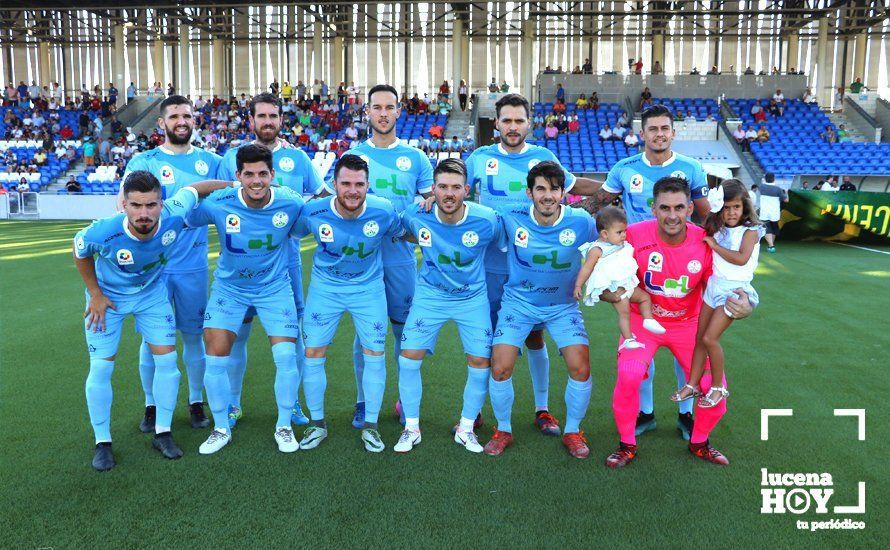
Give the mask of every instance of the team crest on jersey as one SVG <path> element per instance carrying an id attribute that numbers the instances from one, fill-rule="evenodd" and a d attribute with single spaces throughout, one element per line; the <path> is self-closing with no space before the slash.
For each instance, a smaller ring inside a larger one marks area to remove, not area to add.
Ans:
<path id="1" fill-rule="evenodd" d="M 160 170 L 160 183 L 166 185 L 170 184 L 175 183 L 174 172 L 172 167 L 168 165 L 163 165 Z"/>
<path id="2" fill-rule="evenodd" d="M 121 249 L 116 252 L 117 263 L 120 265 L 133 265 L 134 261 L 132 253 L 127 249 Z"/>
<path id="3" fill-rule="evenodd" d="M 541 162 L 541 159 L 530 159 L 528 163 L 528 169 L 530 170 L 535 167 L 535 166 Z"/>
<path id="4" fill-rule="evenodd" d="M 319 238 L 320 242 L 326 243 L 330 243 L 334 242 L 334 235 L 332 226 L 325 223 L 320 225 L 318 230 L 319 232 Z"/>
<path id="5" fill-rule="evenodd" d="M 421 227 L 418 231 L 418 244 L 423 247 L 432 247 L 431 238 L 431 231 L 424 227 Z"/>
<path id="6" fill-rule="evenodd" d="M 401 156 L 397 158 L 396 163 L 397 168 L 402 171 L 407 171 L 411 169 L 412 163 L 410 159 L 406 156 Z"/>
<path id="7" fill-rule="evenodd" d="M 363 231 L 364 235 L 368 237 L 372 237 L 376 236 L 379 232 L 379 226 L 377 222 L 373 220 L 366 223 L 363 227 Z"/>
<path id="8" fill-rule="evenodd" d="M 571 229 L 564 229 L 559 235 L 559 240 L 561 244 L 565 246 L 569 246 L 573 245 L 576 241 L 576 233 Z"/>
<path id="9" fill-rule="evenodd" d="M 642 193 L 644 180 L 641 174 L 635 174 L 630 178 L 629 187 L 629 193 Z"/>
<path id="10" fill-rule="evenodd" d="M 85 242 L 82 236 L 78 236 L 75 241 L 75 244 L 78 250 L 83 250 L 85 247 Z"/>
<path id="11" fill-rule="evenodd" d="M 700 272 L 702 268 L 701 262 L 697 260 L 690 260 L 687 265 L 687 269 L 690 273 L 694 274 Z"/>
<path id="12" fill-rule="evenodd" d="M 278 212 L 273 216 L 272 221 L 274 227 L 279 228 L 283 228 L 288 224 L 289 218 L 288 214 L 284 212 Z"/>
<path id="13" fill-rule="evenodd" d="M 279 162 L 278 165 L 281 170 L 285 172 L 290 172 L 294 170 L 295 164 L 293 159 L 289 157 L 282 157 Z"/>
<path id="14" fill-rule="evenodd" d="M 660 252 L 654 251 L 649 255 L 648 262 L 647 270 L 653 272 L 661 272 L 663 267 L 663 256 Z"/>
<path id="15" fill-rule="evenodd" d="M 489 158 L 486 163 L 485 170 L 486 175 L 498 175 L 498 159 L 494 158 Z"/>
<path id="16" fill-rule="evenodd" d="M 680 179 L 688 180 L 687 176 L 684 171 L 678 170 L 671 173 L 671 177 L 682 178 Z"/>
<path id="17" fill-rule="evenodd" d="M 199 160 L 195 162 L 194 168 L 197 174 L 203 176 L 209 174 L 209 166 L 204 160 Z"/>
<path id="18" fill-rule="evenodd" d="M 521 227 L 516 229 L 514 240 L 514 245 L 519 247 L 526 248 L 528 247 L 529 238 L 529 234 L 527 230 Z"/>
<path id="19" fill-rule="evenodd" d="M 175 230 L 167 230 L 162 236 L 162 246 L 168 246 L 175 241 L 177 235 Z"/>
<path id="20" fill-rule="evenodd" d="M 477 245 L 479 241 L 479 237 L 477 233 L 473 231 L 466 231 L 462 237 L 462 244 L 467 247 L 473 247 Z"/>
<path id="21" fill-rule="evenodd" d="M 227 214 L 225 222 L 225 233 L 240 233 L 241 227 L 241 221 L 238 215 L 232 214 Z"/>

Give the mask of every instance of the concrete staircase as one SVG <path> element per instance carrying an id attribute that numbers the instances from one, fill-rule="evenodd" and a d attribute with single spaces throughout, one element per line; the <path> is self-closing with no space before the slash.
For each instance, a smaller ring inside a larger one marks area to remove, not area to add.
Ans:
<path id="1" fill-rule="evenodd" d="M 85 170 L 86 166 L 85 162 L 82 157 L 74 163 L 70 165 L 68 170 L 62 174 L 61 174 L 42 192 L 51 194 L 55 193 L 59 190 L 63 190 L 66 188 L 66 184 L 72 174 L 73 175 L 77 176 Z"/>
<path id="2" fill-rule="evenodd" d="M 750 183 L 755 183 L 759 184 L 762 180 L 764 172 L 760 164 L 756 158 L 751 152 L 743 151 L 742 154 L 752 168 L 751 173 L 752 182 Z"/>
<path id="3" fill-rule="evenodd" d="M 471 110 L 463 111 L 455 109 L 450 112 L 444 133 L 444 138 L 449 141 L 453 135 L 462 140 L 466 138 L 469 128 L 472 123 L 472 119 Z"/>
<path id="4" fill-rule="evenodd" d="M 852 142 L 866 142 L 868 141 L 864 135 L 856 129 L 854 125 L 850 121 L 843 113 L 831 113 L 825 112 L 831 122 L 838 128 L 843 124 Z"/>

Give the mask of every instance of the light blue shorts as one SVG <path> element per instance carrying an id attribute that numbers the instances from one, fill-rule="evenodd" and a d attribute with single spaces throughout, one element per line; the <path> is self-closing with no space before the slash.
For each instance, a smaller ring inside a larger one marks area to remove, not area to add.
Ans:
<path id="1" fill-rule="evenodd" d="M 734 290 L 740 288 L 744 290 L 747 294 L 752 307 L 756 307 L 759 303 L 759 295 L 750 283 L 726 280 L 717 278 L 715 275 L 711 275 L 708 280 L 703 298 L 704 303 L 713 309 L 723 306 L 729 298 L 736 297 Z"/>
<path id="2" fill-rule="evenodd" d="M 486 282 L 490 312 L 490 318 L 492 327 L 498 326 L 498 312 L 500 311 L 505 287 L 509 278 L 508 274 L 493 273 L 486 271 Z M 536 331 L 545 329 L 543 323 L 539 323 L 532 329 Z"/>
<path id="3" fill-rule="evenodd" d="M 302 284 L 302 270 L 300 265 L 295 266 L 291 265 L 288 268 L 288 272 L 296 310 L 298 319 L 302 320 L 304 312 L 304 306 Z M 245 316 L 250 319 L 257 316 L 256 309 L 252 306 L 248 308 Z"/>
<path id="4" fill-rule="evenodd" d="M 176 328 L 174 311 L 167 296 L 167 290 L 162 280 L 153 285 L 136 296 L 127 300 L 112 300 L 117 310 L 107 309 L 105 317 L 105 330 L 101 332 L 94 332 L 86 327 L 87 318 L 84 322 L 87 347 L 91 358 L 103 359 L 116 355 L 120 340 L 123 321 L 129 314 L 134 316 L 136 329 L 147 343 L 160 346 L 176 346 Z M 89 304 L 89 295 L 86 293 L 86 303 Z"/>
<path id="5" fill-rule="evenodd" d="M 290 283 L 286 281 L 249 292 L 231 286 L 219 281 L 214 281 L 204 320 L 204 328 L 219 329 L 237 333 L 250 307 L 254 308 L 268 336 L 299 338 L 299 326 Z"/>
<path id="6" fill-rule="evenodd" d="M 417 274 L 416 264 L 401 265 L 383 266 L 384 281 L 387 305 L 387 313 L 390 319 L 398 323 L 405 323 L 408 316 L 414 298 Z"/>
<path id="7" fill-rule="evenodd" d="M 588 338 L 578 303 L 545 307 L 535 307 L 515 299 L 502 301 L 498 322 L 493 339 L 493 345 L 504 344 L 510 345 L 521 349 L 530 332 L 541 325 L 548 331 L 559 349 L 574 345 L 588 345 Z"/>
<path id="8" fill-rule="evenodd" d="M 420 284 L 407 319 L 402 337 L 401 350 L 427 350 L 431 353 L 434 351 L 437 337 L 443 325 L 449 320 L 455 320 L 465 353 L 473 356 L 489 358 L 491 353 L 491 345 L 493 333 L 489 318 L 485 313 L 488 307 L 487 295 L 481 293 L 472 298 L 459 300 L 450 300 Z"/>
<path id="9" fill-rule="evenodd" d="M 306 347 L 322 347 L 331 345 L 342 315 L 347 312 L 351 314 L 356 333 L 362 346 L 367 349 L 377 352 L 384 352 L 388 325 L 386 296 L 381 285 L 376 284 L 358 291 L 344 292 L 341 288 L 331 287 L 311 281 L 306 301 L 305 315 L 303 323 L 303 337 Z"/>
<path id="10" fill-rule="evenodd" d="M 202 334 L 204 315 L 207 305 L 208 269 L 199 271 L 180 273 L 166 273 L 165 277 L 168 293 L 169 301 L 174 305 L 176 328 L 185 334 Z"/>

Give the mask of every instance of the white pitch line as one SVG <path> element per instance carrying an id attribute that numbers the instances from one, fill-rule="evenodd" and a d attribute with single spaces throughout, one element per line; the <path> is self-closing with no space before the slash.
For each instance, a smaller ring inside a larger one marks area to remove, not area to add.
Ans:
<path id="1" fill-rule="evenodd" d="M 833 241 L 827 241 L 835 244 L 855 248 L 859 249 L 878 253 L 883 254 L 890 255 L 890 251 L 885 251 L 851 244 Z"/>

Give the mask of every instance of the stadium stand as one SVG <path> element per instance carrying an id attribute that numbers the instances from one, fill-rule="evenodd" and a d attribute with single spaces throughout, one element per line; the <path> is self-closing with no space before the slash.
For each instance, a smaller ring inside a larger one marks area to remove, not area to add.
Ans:
<path id="1" fill-rule="evenodd" d="M 713 116 L 715 120 L 721 121 L 720 109 L 715 99 L 707 98 L 653 98 L 654 104 L 660 104 L 666 106 L 673 114 L 681 113 L 685 116 L 687 113 L 691 113 L 698 121 L 705 120 L 709 115 Z"/>

